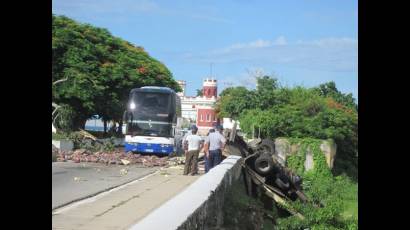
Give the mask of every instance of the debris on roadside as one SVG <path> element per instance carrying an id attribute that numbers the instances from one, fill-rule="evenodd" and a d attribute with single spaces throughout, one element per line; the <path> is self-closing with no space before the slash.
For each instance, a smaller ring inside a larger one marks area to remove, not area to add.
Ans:
<path id="1" fill-rule="evenodd" d="M 85 137 L 86 138 L 92 139 L 92 140 L 96 141 L 97 139 L 95 136 L 86 131 L 82 129 L 80 129 L 79 134 Z"/>
<path id="2" fill-rule="evenodd" d="M 121 177 L 122 176 L 123 176 L 127 174 L 128 174 L 128 169 L 124 168 L 120 170 Z"/>
<path id="3" fill-rule="evenodd" d="M 59 151 L 59 149 L 52 144 L 52 162 L 55 162 L 57 159 Z"/>
<path id="4" fill-rule="evenodd" d="M 85 149 L 78 149 L 73 151 L 59 151 L 56 154 L 56 161 L 62 162 L 71 161 L 77 163 L 84 163 L 88 162 L 95 163 L 100 163 L 108 165 L 112 164 L 117 165 L 126 165 L 141 164 L 146 167 L 153 167 L 157 166 L 166 167 L 166 166 L 182 164 L 184 163 L 185 158 L 175 157 L 170 159 L 167 157 L 160 157 L 153 155 L 143 155 L 136 153 L 135 154 L 131 152 L 126 153 L 123 151 L 118 150 L 110 151 L 101 151 L 93 152 L 89 150 Z"/>
<path id="5" fill-rule="evenodd" d="M 125 165 L 127 165 L 131 162 L 129 160 L 121 159 L 121 162 Z"/>
<path id="6" fill-rule="evenodd" d="M 202 160 L 198 162 L 198 173 L 205 173 L 205 162 L 206 161 Z"/>
<path id="7" fill-rule="evenodd" d="M 174 166 L 181 165 L 185 164 L 185 157 L 183 156 L 181 157 L 173 157 L 169 159 L 168 158 L 169 165 Z"/>

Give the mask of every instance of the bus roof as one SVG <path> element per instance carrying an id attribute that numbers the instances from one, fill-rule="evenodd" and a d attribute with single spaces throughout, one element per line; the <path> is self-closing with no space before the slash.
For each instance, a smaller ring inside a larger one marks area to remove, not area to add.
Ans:
<path id="1" fill-rule="evenodd" d="M 136 92 L 152 92 L 169 93 L 175 93 L 175 91 L 168 87 L 149 86 L 148 86 L 146 86 L 139 88 L 135 88 L 131 90 L 131 93 Z"/>

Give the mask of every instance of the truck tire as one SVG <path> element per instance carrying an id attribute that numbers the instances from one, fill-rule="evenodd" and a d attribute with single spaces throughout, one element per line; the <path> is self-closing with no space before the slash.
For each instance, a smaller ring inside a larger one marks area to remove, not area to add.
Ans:
<path id="1" fill-rule="evenodd" d="M 279 178 L 278 177 L 275 181 L 275 183 L 278 187 L 284 191 L 288 190 L 290 186 L 289 182 L 285 183 Z"/>
<path id="2" fill-rule="evenodd" d="M 265 152 L 269 152 L 270 155 L 274 155 L 275 153 L 275 145 L 274 141 L 273 141 L 270 139 L 263 139 L 261 143 L 259 144 L 259 148 L 262 148 Z"/>
<path id="3" fill-rule="evenodd" d="M 262 175 L 266 175 L 272 171 L 273 167 L 273 161 L 270 155 L 266 154 L 261 154 L 255 161 L 254 163 L 255 169 L 258 173 Z"/>

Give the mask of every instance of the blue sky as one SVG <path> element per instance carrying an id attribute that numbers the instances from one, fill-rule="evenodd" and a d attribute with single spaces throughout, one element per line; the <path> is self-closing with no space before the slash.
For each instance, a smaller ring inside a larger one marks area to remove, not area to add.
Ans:
<path id="1" fill-rule="evenodd" d="M 255 87 L 255 76 L 262 74 L 274 74 L 282 85 L 290 86 L 301 85 L 309 87 L 333 80 L 343 93 L 352 93 L 358 100 L 358 1 L 342 0 L 294 0 L 272 1 L 244 0 L 206 0 L 187 1 L 175 0 L 171 1 L 149 0 L 52 0 L 52 10 L 54 14 L 65 15 L 78 21 L 106 28 L 115 36 L 120 37 L 144 48 L 149 54 L 163 63 L 171 70 L 175 79 L 187 81 L 187 95 L 194 95 L 196 89 L 201 88 L 202 80 L 210 75 L 210 66 L 212 62 L 212 73 L 219 83 L 217 88 L 220 93 L 224 87 L 241 85 L 251 88 Z"/>

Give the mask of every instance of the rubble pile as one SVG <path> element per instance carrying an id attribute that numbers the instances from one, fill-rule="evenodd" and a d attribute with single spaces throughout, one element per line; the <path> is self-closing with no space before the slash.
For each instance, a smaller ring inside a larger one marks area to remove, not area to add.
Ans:
<path id="1" fill-rule="evenodd" d="M 52 153 L 53 155 L 57 155 L 59 151 L 59 149 L 52 144 Z"/>
<path id="2" fill-rule="evenodd" d="M 147 167 L 162 166 L 167 166 L 169 162 L 168 161 L 168 157 L 160 157 L 152 155 L 152 156 L 137 154 L 131 153 L 133 152 L 126 153 L 122 151 L 102 151 L 94 152 L 84 149 L 79 149 L 74 151 L 59 151 L 57 157 L 57 161 L 62 162 L 68 161 L 72 161 L 76 163 L 85 162 L 99 163 L 110 164 L 124 165 L 133 164 L 141 164 Z"/>
<path id="3" fill-rule="evenodd" d="M 185 156 L 181 156 L 183 157 L 173 157 L 168 160 L 169 165 L 171 166 L 184 165 L 185 163 Z"/>
<path id="4" fill-rule="evenodd" d="M 52 143 L 52 160 L 53 162 L 56 161 L 59 151 L 58 148 L 56 148 Z"/>

